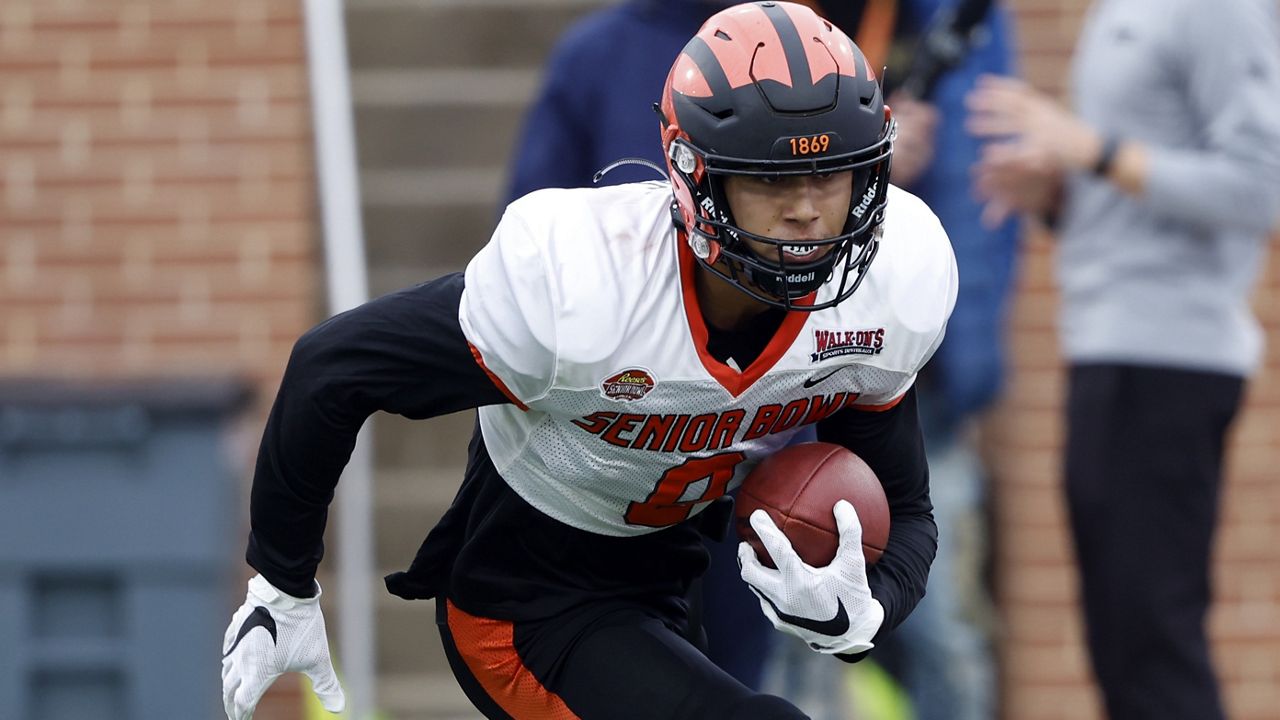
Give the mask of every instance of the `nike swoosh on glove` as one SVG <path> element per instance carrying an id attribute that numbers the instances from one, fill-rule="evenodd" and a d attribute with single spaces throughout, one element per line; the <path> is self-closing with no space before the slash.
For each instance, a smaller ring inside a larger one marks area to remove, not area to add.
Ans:
<path id="1" fill-rule="evenodd" d="M 755 510 L 748 520 L 778 569 L 764 567 L 746 541 L 739 544 L 738 553 L 741 577 L 758 597 L 764 614 L 777 629 L 800 637 L 815 651 L 826 654 L 845 654 L 865 652 L 873 647 L 872 639 L 883 623 L 885 609 L 872 596 L 867 582 L 865 560 L 861 545 L 862 529 L 854 507 L 843 499 L 833 507 L 839 538 L 837 554 L 830 565 L 818 569 L 807 564 L 795 553 L 790 542 L 764 510 Z"/>
<path id="2" fill-rule="evenodd" d="M 345 706 L 345 697 L 332 665 L 324 621 L 319 604 L 320 587 L 313 598 L 296 598 L 281 592 L 259 574 L 249 580 L 245 603 L 234 614 L 224 637 L 222 671 L 224 709 L 229 720 L 251 720 L 256 706 L 270 685 L 283 673 L 296 671 L 307 675 L 323 707 L 330 712 L 341 712 Z"/>

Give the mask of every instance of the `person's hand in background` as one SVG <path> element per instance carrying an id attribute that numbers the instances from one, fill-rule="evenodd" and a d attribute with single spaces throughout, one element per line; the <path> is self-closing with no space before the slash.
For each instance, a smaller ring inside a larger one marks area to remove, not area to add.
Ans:
<path id="1" fill-rule="evenodd" d="M 984 203 L 981 219 L 984 227 L 997 228 L 1013 214 L 1026 214 L 1047 222 L 1056 213 L 1060 199 L 1063 175 L 1060 167 L 1049 154 L 1040 149 L 1016 141 L 990 142 L 984 146 L 980 158 L 973 171 L 973 187 L 978 199 Z"/>
<path id="2" fill-rule="evenodd" d="M 933 105 L 913 98 L 903 92 L 895 92 L 889 99 L 888 104 L 897 123 L 897 137 L 895 141 L 891 174 L 892 183 L 901 187 L 908 187 L 921 177 L 933 159 L 935 144 L 935 133 L 939 119 L 937 110 Z"/>
<path id="3" fill-rule="evenodd" d="M 1025 213 L 1042 217 L 1055 211 L 1064 171 L 1091 170 L 1097 162 L 1103 144 L 1099 134 L 1047 95 L 1016 79 L 984 75 L 966 99 L 969 115 L 965 124 L 970 133 L 987 141 L 974 172 L 974 186 L 979 199 L 985 203 L 983 218 L 985 224 L 994 227 L 1012 214 Z"/>

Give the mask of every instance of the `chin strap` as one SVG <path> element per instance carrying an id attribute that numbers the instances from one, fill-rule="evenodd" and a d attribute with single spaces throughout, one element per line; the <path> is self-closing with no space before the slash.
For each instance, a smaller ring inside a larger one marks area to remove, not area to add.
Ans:
<path id="1" fill-rule="evenodd" d="M 781 298 L 785 296 L 792 300 L 803 297 L 815 291 L 827 281 L 841 254 L 838 250 L 812 264 L 779 270 L 760 268 L 747 265 L 743 266 L 750 281 L 773 296 Z"/>

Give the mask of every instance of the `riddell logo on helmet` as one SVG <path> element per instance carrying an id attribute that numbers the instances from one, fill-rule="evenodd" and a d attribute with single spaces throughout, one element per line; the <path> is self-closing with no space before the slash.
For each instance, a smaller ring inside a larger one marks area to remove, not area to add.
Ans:
<path id="1" fill-rule="evenodd" d="M 630 368 L 607 378 L 601 384 L 601 395 L 607 399 L 618 401 L 627 402 L 640 399 L 647 395 L 656 386 L 656 382 L 650 372 L 642 368 Z"/>
<path id="2" fill-rule="evenodd" d="M 853 209 L 852 213 L 857 219 L 862 219 L 864 215 L 876 197 L 878 189 L 878 182 L 873 182 L 863 195 L 858 205 Z"/>
<path id="3" fill-rule="evenodd" d="M 706 212 L 709 217 L 718 218 L 720 222 L 728 223 L 729 219 L 726 213 L 718 211 L 714 201 L 710 196 L 704 196 L 700 201 L 700 206 L 704 212 Z"/>
<path id="4" fill-rule="evenodd" d="M 812 271 L 805 273 L 790 274 L 786 276 L 787 282 L 794 284 L 803 284 L 811 282 L 816 278 L 816 271 Z"/>
<path id="5" fill-rule="evenodd" d="M 713 199 L 709 196 L 703 196 L 699 202 L 699 206 L 705 212 L 707 217 L 714 219 L 718 218 L 718 221 L 727 225 L 729 224 L 729 218 L 727 213 L 718 210 Z M 726 227 L 722 230 L 735 240 L 741 239 L 736 231 L 730 227 Z M 719 230 L 716 231 L 718 238 Z M 699 255 L 701 258 L 706 256 Z"/>

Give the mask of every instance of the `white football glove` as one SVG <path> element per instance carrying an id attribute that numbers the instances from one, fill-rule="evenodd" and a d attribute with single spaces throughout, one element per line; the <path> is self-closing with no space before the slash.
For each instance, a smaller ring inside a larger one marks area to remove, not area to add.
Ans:
<path id="1" fill-rule="evenodd" d="M 861 545 L 862 529 L 855 510 L 849 502 L 841 499 L 833 508 L 839 534 L 838 552 L 830 565 L 818 569 L 807 564 L 795 553 L 790 542 L 764 510 L 755 510 L 748 519 L 778 569 L 764 567 L 746 541 L 739 544 L 738 553 L 741 577 L 759 598 L 763 612 L 776 628 L 800 638 L 818 653 L 841 654 L 865 652 L 873 647 L 872 639 L 883 623 L 885 609 L 872 596 L 867 582 L 865 561 Z"/>
<path id="2" fill-rule="evenodd" d="M 248 582 L 246 601 L 233 616 L 224 638 L 222 668 L 224 707 L 229 720 L 251 720 L 256 706 L 269 686 L 283 673 L 297 671 L 308 676 L 323 707 L 330 712 L 341 712 L 345 706 L 345 697 L 332 665 L 324 621 L 319 604 L 320 590 L 318 583 L 316 597 L 296 598 L 281 592 L 259 574 Z"/>

